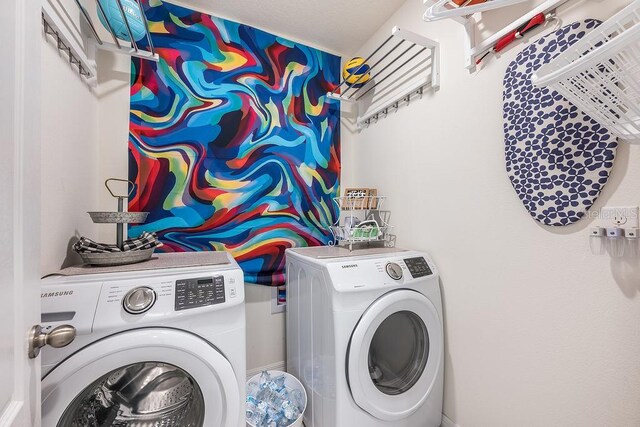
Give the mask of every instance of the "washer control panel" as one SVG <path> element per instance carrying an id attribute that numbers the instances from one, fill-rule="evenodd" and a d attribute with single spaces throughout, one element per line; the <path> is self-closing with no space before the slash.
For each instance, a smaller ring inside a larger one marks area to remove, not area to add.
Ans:
<path id="1" fill-rule="evenodd" d="M 403 260 L 412 277 L 416 278 L 421 277 L 432 275 L 433 273 L 424 257 L 414 257 L 412 258 L 408 258 Z"/>
<path id="2" fill-rule="evenodd" d="M 140 287 L 134 288 L 126 293 L 123 299 L 123 307 L 129 314 L 141 314 L 147 311 L 152 307 L 156 300 L 156 294 L 154 290 L 147 286 L 142 286 Z"/>
<path id="3" fill-rule="evenodd" d="M 218 304 L 225 302 L 225 287 L 224 276 L 220 275 L 219 276 L 184 279 L 180 279 L 175 282 L 175 309 L 176 311 Z"/>

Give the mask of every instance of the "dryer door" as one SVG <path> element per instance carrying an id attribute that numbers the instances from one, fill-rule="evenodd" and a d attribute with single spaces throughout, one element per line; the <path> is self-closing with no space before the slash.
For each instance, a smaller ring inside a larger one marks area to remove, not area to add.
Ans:
<path id="1" fill-rule="evenodd" d="M 75 353 L 51 371 L 42 381 L 42 425 L 50 427 L 125 426 L 201 427 L 205 426 L 236 427 L 240 424 L 241 396 L 236 376 L 230 363 L 220 352 L 203 339 L 188 333 L 171 329 L 148 328 L 129 331 L 104 338 Z"/>
<path id="2" fill-rule="evenodd" d="M 397 290 L 384 295 L 374 302 L 365 312 L 354 329 L 348 349 L 347 377 L 354 401 L 364 410 L 379 419 L 389 421 L 399 420 L 407 417 L 421 407 L 433 389 L 442 362 L 443 342 L 441 320 L 436 308 L 423 294 L 410 290 Z"/>

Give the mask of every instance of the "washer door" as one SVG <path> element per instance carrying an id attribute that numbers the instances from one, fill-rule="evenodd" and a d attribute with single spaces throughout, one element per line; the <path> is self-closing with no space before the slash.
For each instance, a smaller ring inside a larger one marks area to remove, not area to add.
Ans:
<path id="1" fill-rule="evenodd" d="M 204 426 L 237 427 L 240 423 L 239 417 L 241 405 L 237 378 L 229 361 L 216 349 L 204 340 L 194 335 L 176 330 L 150 328 L 130 331 L 104 338 L 75 353 L 51 371 L 42 381 L 42 425 L 51 427 L 124 426 L 131 427 L 156 425 L 166 427 L 200 427 Z"/>
<path id="2" fill-rule="evenodd" d="M 396 421 L 407 417 L 423 405 L 433 388 L 441 363 L 443 345 L 441 321 L 436 308 L 423 294 L 409 290 L 401 290 L 388 293 L 376 300 L 365 312 L 354 329 L 348 349 L 347 377 L 354 401 L 364 410 L 379 419 L 387 421 Z"/>

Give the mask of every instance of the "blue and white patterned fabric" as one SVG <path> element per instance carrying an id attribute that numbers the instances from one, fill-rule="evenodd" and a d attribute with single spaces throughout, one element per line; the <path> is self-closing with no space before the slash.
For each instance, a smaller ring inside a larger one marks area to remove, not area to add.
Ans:
<path id="1" fill-rule="evenodd" d="M 526 208 L 534 219 L 546 225 L 562 226 L 577 222 L 593 204 L 607 182 L 614 163 L 617 141 L 607 130 L 555 91 L 533 86 L 531 80 L 532 73 L 565 50 L 591 30 L 599 25 L 600 21 L 591 19 L 566 26 L 540 39 L 523 50 L 507 68 L 504 80 L 503 106 L 506 168 L 513 187 Z"/>

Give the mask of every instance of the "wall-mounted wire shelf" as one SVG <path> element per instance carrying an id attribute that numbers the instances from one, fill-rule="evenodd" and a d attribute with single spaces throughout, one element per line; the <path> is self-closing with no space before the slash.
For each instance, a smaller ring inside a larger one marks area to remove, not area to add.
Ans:
<path id="1" fill-rule="evenodd" d="M 100 49 L 116 52 L 132 56 L 155 61 L 159 60 L 151 38 L 149 26 L 141 0 L 136 0 L 140 11 L 145 30 L 144 40 L 146 40 L 147 46 L 145 50 L 135 39 L 123 6 L 121 0 L 114 0 L 118 8 L 128 34 L 130 42 L 130 46 L 116 36 L 116 32 L 109 22 L 106 18 L 105 12 L 99 0 L 94 0 L 97 8 L 97 13 L 101 15 L 111 36 L 113 43 L 105 41 L 101 39 L 90 15 L 80 2 L 80 0 L 75 0 L 83 18 L 91 30 L 91 34 Z"/>
<path id="2" fill-rule="evenodd" d="M 368 125 L 392 108 L 398 108 L 401 103 L 410 101 L 413 96 L 423 94 L 425 88 L 437 89 L 440 85 L 440 77 L 439 73 L 440 63 L 439 43 L 435 41 L 410 31 L 402 29 L 396 26 L 391 30 L 391 35 L 370 54 L 366 57 L 364 62 L 369 65 L 369 73 L 370 79 L 364 85 L 360 85 L 358 80 L 349 83 L 351 77 L 359 74 L 360 69 L 366 65 L 357 68 L 332 91 L 326 94 L 329 98 L 356 104 L 357 116 L 356 123 L 360 129 Z M 413 71 L 419 74 L 419 78 L 406 82 L 401 80 Z"/>
<path id="3" fill-rule="evenodd" d="M 476 4 L 465 6 L 457 6 L 450 0 L 425 0 L 424 3 L 427 4 L 434 3 L 428 8 L 423 17 L 424 21 L 433 21 L 450 18 L 464 18 L 473 14 L 513 5 L 527 1 L 528 0 L 488 0 L 483 3 Z"/>
<path id="4" fill-rule="evenodd" d="M 532 76 L 532 82 L 538 86 L 547 86 L 560 93 L 579 108 L 604 126 L 612 133 L 628 142 L 640 143 L 640 0 L 635 1 L 583 37 L 551 61 L 538 69 Z"/>
<path id="5" fill-rule="evenodd" d="M 96 72 L 95 63 L 86 56 L 82 50 L 73 47 L 73 43 L 62 34 L 64 34 L 53 18 L 43 10 L 42 17 L 42 24 L 45 37 L 50 36 L 55 43 L 58 50 L 66 54 L 71 65 L 77 68 L 79 75 L 83 77 L 91 84 L 95 84 Z"/>
<path id="6" fill-rule="evenodd" d="M 348 246 L 351 251 L 354 247 L 359 248 L 364 246 L 371 247 L 395 247 L 395 235 L 390 234 L 394 226 L 388 224 L 390 212 L 382 209 L 386 196 L 345 196 L 333 198 L 340 211 L 337 222 L 329 228 L 334 237 L 334 244 L 342 246 Z"/>
<path id="7" fill-rule="evenodd" d="M 136 0 L 138 5 L 145 28 L 144 47 L 140 41 L 136 42 L 124 10 L 121 0 L 115 0 L 122 17 L 131 43 L 116 38 L 116 32 L 106 19 L 104 10 L 99 0 L 91 0 L 90 3 L 95 3 L 96 13 L 102 16 L 112 40 L 112 43 L 102 39 L 91 15 L 79 0 L 74 0 L 80 20 L 87 24 L 89 34 L 84 34 L 79 26 L 70 22 L 75 14 L 72 7 L 63 8 L 62 3 L 45 0 L 42 5 L 42 12 L 44 35 L 52 37 L 55 41 L 58 49 L 66 53 L 71 64 L 77 67 L 79 74 L 85 78 L 90 85 L 95 85 L 97 72 L 95 61 L 95 48 L 106 50 L 155 61 L 159 60 L 150 35 L 149 25 L 140 0 Z"/>
<path id="8" fill-rule="evenodd" d="M 490 51 L 501 39 L 520 28 L 537 15 L 542 14 L 549 17 L 554 16 L 557 8 L 571 0 L 547 0 L 491 36 L 479 42 L 476 39 L 476 30 L 478 23 L 472 14 L 478 12 L 486 11 L 500 7 L 506 7 L 522 2 L 518 0 L 490 0 L 481 4 L 445 10 L 440 6 L 444 0 L 424 0 L 424 5 L 432 5 L 423 16 L 424 21 L 433 21 L 439 19 L 449 18 L 463 25 L 465 32 L 465 66 L 470 72 L 474 72 L 477 66 L 476 60 Z"/>

